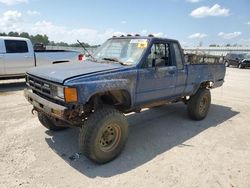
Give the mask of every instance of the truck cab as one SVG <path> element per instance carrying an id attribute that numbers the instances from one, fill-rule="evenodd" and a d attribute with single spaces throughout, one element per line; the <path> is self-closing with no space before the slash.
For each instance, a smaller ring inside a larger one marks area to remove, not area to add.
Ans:
<path id="1" fill-rule="evenodd" d="M 0 37 L 0 75 L 18 75 L 22 74 L 28 70 L 26 69 L 33 67 L 34 63 L 34 53 L 32 45 L 30 41 L 30 40 L 24 38 L 16 37 Z"/>
<path id="2" fill-rule="evenodd" d="M 100 48 L 83 63 L 79 64 L 69 63 L 63 66 L 58 65 L 41 67 L 32 69 L 27 72 L 26 79 L 27 85 L 29 89 L 24 92 L 26 98 L 34 107 L 33 111 L 37 111 L 39 120 L 43 126 L 51 130 L 57 131 L 65 128 L 74 126 L 80 128 L 79 139 L 79 143 L 81 152 L 94 162 L 101 163 L 105 163 L 112 160 L 120 154 L 126 142 L 128 134 L 128 123 L 124 114 L 131 112 L 139 112 L 143 108 L 149 108 L 169 103 L 184 102 L 187 106 L 187 110 L 190 117 L 195 120 L 201 120 L 207 117 L 211 100 L 210 89 L 222 86 L 225 74 L 225 65 L 221 63 L 205 63 L 189 64 L 185 62 L 183 53 L 180 45 L 177 40 L 154 37 L 155 36 L 121 36 L 108 39 Z M 210 62 L 211 58 L 206 61 Z"/>
<path id="3" fill-rule="evenodd" d="M 143 103 L 147 101 L 150 101 L 161 98 L 163 99 L 167 97 L 171 98 L 184 92 L 186 79 L 187 76 L 186 71 L 184 64 L 184 58 L 181 52 L 181 49 L 178 41 L 173 40 L 161 39 L 154 39 L 151 43 L 140 65 L 139 64 L 138 75 L 137 92 L 136 101 L 139 103 Z M 154 88 L 154 90 L 151 89 Z"/>
<path id="4" fill-rule="evenodd" d="M 46 50 L 41 48 L 37 51 L 34 51 L 31 41 L 29 39 L 20 37 L 12 37 L 0 36 L 0 79 L 7 79 L 24 77 L 27 70 L 33 67 L 62 63 L 73 62 L 71 61 L 78 62 L 82 62 L 84 55 L 79 52 L 75 51 L 57 50 Z"/>

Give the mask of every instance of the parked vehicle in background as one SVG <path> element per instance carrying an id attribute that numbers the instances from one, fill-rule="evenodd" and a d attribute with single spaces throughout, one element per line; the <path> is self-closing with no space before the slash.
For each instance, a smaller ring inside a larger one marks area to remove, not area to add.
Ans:
<path id="1" fill-rule="evenodd" d="M 79 142 L 81 151 L 90 159 L 98 163 L 105 163 L 112 160 L 120 154 L 125 145 L 128 135 L 128 123 L 124 113 L 136 112 L 140 112 L 142 108 L 149 108 L 169 103 L 173 103 L 183 101 L 187 106 L 188 113 L 191 118 L 195 120 L 202 120 L 207 116 L 211 101 L 210 89 L 222 86 L 225 74 L 225 67 L 224 63 L 213 62 L 212 57 L 203 58 L 203 61 L 196 64 L 191 60 L 186 64 L 179 42 L 175 40 L 155 37 L 151 35 L 147 37 L 133 36 L 125 36 L 111 38 L 98 49 L 96 51 L 91 58 L 80 64 L 69 63 L 64 66 L 55 65 L 42 67 L 29 70 L 26 77 L 26 82 L 29 89 L 24 91 L 26 99 L 33 105 L 33 111 L 38 111 L 38 118 L 43 126 L 51 130 L 57 131 L 69 127 L 80 127 Z"/>
<path id="2" fill-rule="evenodd" d="M 36 43 L 33 45 L 34 51 L 45 50 L 46 50 L 46 46 L 42 43 Z"/>
<path id="3" fill-rule="evenodd" d="M 28 69 L 33 67 L 54 64 L 71 62 L 82 61 L 84 56 L 79 52 L 75 51 L 55 50 L 42 50 L 34 51 L 31 41 L 29 39 L 17 37 L 0 37 L 0 79 L 7 78 L 21 77 L 25 76 L 25 73 Z"/>
<path id="4" fill-rule="evenodd" d="M 225 56 L 224 60 L 225 62 L 225 66 L 228 67 L 232 65 L 233 66 L 235 66 L 239 68 L 243 68 L 241 62 L 244 58 L 244 55 L 246 54 L 242 53 L 239 54 L 235 53 L 229 53 Z"/>
<path id="5" fill-rule="evenodd" d="M 244 54 L 243 58 L 240 62 L 241 68 L 245 68 L 250 67 L 250 53 L 246 54 Z"/>

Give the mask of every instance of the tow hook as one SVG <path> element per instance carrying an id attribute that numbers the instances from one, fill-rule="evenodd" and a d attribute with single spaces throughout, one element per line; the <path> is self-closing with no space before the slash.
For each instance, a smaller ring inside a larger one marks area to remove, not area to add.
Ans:
<path id="1" fill-rule="evenodd" d="M 38 112 L 37 111 L 34 107 L 31 111 L 31 112 L 34 116 L 34 112 Z"/>

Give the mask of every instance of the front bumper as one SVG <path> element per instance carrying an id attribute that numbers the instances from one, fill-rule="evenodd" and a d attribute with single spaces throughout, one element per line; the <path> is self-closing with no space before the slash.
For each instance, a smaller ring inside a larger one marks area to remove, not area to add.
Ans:
<path id="1" fill-rule="evenodd" d="M 28 102 L 32 104 L 35 110 L 43 112 L 50 116 L 63 120 L 65 120 L 67 119 L 67 115 L 69 110 L 64 106 L 56 104 L 45 99 L 35 94 L 27 89 L 24 90 L 24 95 Z"/>

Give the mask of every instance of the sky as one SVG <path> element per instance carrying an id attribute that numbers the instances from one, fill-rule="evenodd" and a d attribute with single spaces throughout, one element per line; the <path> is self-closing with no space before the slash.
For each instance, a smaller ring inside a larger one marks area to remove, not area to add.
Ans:
<path id="1" fill-rule="evenodd" d="M 250 0 L 153 0 L 125 0 L 121 1 L 117 0 L 76 0 L 72 1 L 54 0 L 0 0 L 0 32 L 7 32 L 12 31 L 23 32 L 28 32 L 31 34 L 47 34 L 50 40 L 57 42 L 61 41 L 75 44 L 77 39 L 92 44 L 100 44 L 114 35 L 129 34 L 138 34 L 143 35 L 154 34 L 155 36 L 171 38 L 179 40 L 183 46 L 207 46 L 211 44 L 223 45 L 232 44 L 250 45 Z"/>

